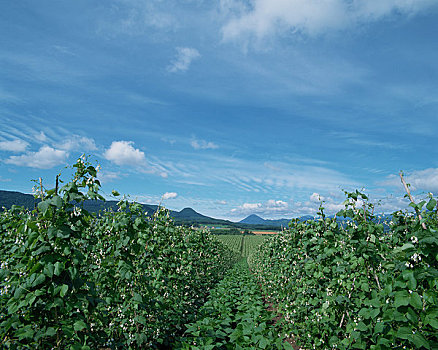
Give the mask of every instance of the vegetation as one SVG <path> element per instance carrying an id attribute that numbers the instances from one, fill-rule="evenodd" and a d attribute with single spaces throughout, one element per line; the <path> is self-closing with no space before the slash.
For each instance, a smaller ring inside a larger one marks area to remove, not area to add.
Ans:
<path id="1" fill-rule="evenodd" d="M 265 240 L 265 236 L 258 235 L 260 236 L 254 235 L 244 235 L 223 235 L 217 236 L 217 239 L 224 244 L 230 249 L 238 254 L 243 257 L 247 257 L 251 254 L 255 252 L 258 246 Z"/>
<path id="2" fill-rule="evenodd" d="M 201 309 L 198 321 L 189 325 L 182 342 L 174 348 L 178 349 L 191 350 L 234 349 L 293 349 L 291 345 L 279 338 L 272 321 L 276 315 L 266 310 L 260 290 L 256 280 L 249 271 L 247 263 L 244 258 L 232 268 L 221 282 L 211 292 L 209 299 Z"/>
<path id="3" fill-rule="evenodd" d="M 30 211 L 14 207 L 0 215 L 0 256 L 1 260 L 0 279 L 0 342 L 5 349 L 51 349 L 146 348 L 165 348 L 184 331 L 184 324 L 194 321 L 197 311 L 204 303 L 209 292 L 236 260 L 236 255 L 212 238 L 207 232 L 175 226 L 165 210 L 158 210 L 151 219 L 146 217 L 140 206 L 120 200 L 117 212 L 108 211 L 96 218 L 80 207 L 85 199 L 102 199 L 98 192 L 100 183 L 96 179 L 96 169 L 81 158 L 74 166 L 76 170 L 73 180 L 62 187 L 45 192 L 36 210 Z"/>
<path id="4" fill-rule="evenodd" d="M 283 315 L 284 332 L 294 337 L 299 345 L 306 349 L 438 349 L 438 227 L 436 201 L 432 196 L 426 201 L 411 205 L 419 216 L 401 212 L 394 213 L 389 224 L 390 230 L 385 232 L 384 227 L 373 214 L 373 207 L 365 194 L 348 192 L 344 210 L 338 214 L 353 219 L 343 228 L 333 219 L 325 218 L 321 208 L 321 220 L 301 223 L 296 221 L 291 223 L 289 230 L 266 241 L 250 259 L 250 264 L 265 292 Z"/>
<path id="5" fill-rule="evenodd" d="M 392 221 L 386 223 L 374 215 L 374 206 L 362 192 L 346 193 L 345 209 L 337 215 L 347 219 L 342 222 L 326 217 L 321 206 L 318 220 L 293 220 L 288 230 L 270 237 L 251 235 L 213 235 L 205 230 L 175 225 L 166 210 L 159 208 L 151 215 L 141 205 L 121 199 L 114 210 L 108 208 L 97 216 L 84 209 L 85 201 L 102 200 L 95 168 L 82 157 L 74 166 L 74 178 L 62 187 L 49 190 L 39 189 L 41 199 L 34 210 L 14 206 L 0 214 L 0 342 L 3 349 L 193 349 L 291 349 L 291 345 L 283 340 L 293 338 L 303 349 L 438 349 L 438 202 L 431 196 L 417 205 L 409 195 L 415 214 L 399 211 L 387 217 Z M 195 211 L 184 209 L 196 217 Z"/>

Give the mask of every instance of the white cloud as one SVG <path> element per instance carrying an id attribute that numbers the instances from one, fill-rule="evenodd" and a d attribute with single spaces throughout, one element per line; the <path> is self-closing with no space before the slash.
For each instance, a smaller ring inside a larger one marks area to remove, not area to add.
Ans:
<path id="1" fill-rule="evenodd" d="M 245 14 L 231 19 L 223 28 L 223 36 L 225 40 L 232 40 L 244 37 L 253 37 L 260 39 L 280 32 L 296 34 L 296 33 L 313 36 L 325 33 L 330 30 L 337 30 L 383 19 L 394 14 L 412 15 L 436 5 L 436 0 L 369 0 L 365 1 L 359 0 L 333 0 L 329 1 L 313 0 L 253 0 L 251 8 Z"/>
<path id="2" fill-rule="evenodd" d="M 10 182 L 13 180 L 9 178 L 4 178 L 0 176 L 0 182 Z"/>
<path id="3" fill-rule="evenodd" d="M 247 210 L 256 210 L 262 207 L 262 204 L 260 203 L 244 203 L 241 207 L 242 209 Z"/>
<path id="4" fill-rule="evenodd" d="M 15 139 L 17 140 L 7 141 L 1 141 L 0 144 L 0 151 L 20 152 L 24 152 L 29 145 L 29 143 L 20 139 Z"/>
<path id="5" fill-rule="evenodd" d="M 12 156 L 5 160 L 5 163 L 19 166 L 23 166 L 41 169 L 48 169 L 66 162 L 68 155 L 67 151 L 55 149 L 49 146 L 43 146 L 36 152 L 27 152 L 26 154 L 18 156 Z"/>
<path id="6" fill-rule="evenodd" d="M 72 135 L 72 136 L 66 139 L 61 143 L 58 146 L 58 148 L 68 151 L 74 150 L 78 150 L 82 152 L 87 151 L 93 151 L 97 149 L 95 142 L 93 139 L 76 135 Z"/>
<path id="7" fill-rule="evenodd" d="M 177 50 L 177 55 L 176 57 L 167 68 L 168 71 L 174 73 L 180 71 L 184 72 L 187 71 L 193 60 L 197 59 L 201 56 L 197 49 L 192 48 L 184 47 L 183 47 L 179 47 L 175 49 Z"/>
<path id="8" fill-rule="evenodd" d="M 217 199 L 216 204 L 223 205 L 227 205 L 227 201 L 223 200 L 218 200 Z"/>
<path id="9" fill-rule="evenodd" d="M 237 207 L 232 209 L 231 212 L 235 215 L 244 215 L 257 214 L 266 217 L 290 215 L 289 203 L 281 200 L 276 200 L 270 199 L 263 203 L 245 203 Z"/>
<path id="10" fill-rule="evenodd" d="M 281 209 L 286 208 L 288 207 L 288 203 L 280 200 L 271 200 L 273 199 L 266 201 L 266 207 L 270 209 Z"/>
<path id="11" fill-rule="evenodd" d="M 146 160 L 144 152 L 140 151 L 140 150 L 133 147 L 134 142 L 130 141 L 113 141 L 109 149 L 106 150 L 103 155 L 106 159 L 118 165 L 126 165 L 139 166 L 146 165 Z"/>
<path id="12" fill-rule="evenodd" d="M 164 200 L 177 198 L 176 197 L 179 195 L 175 192 L 167 192 L 163 194 L 162 199 Z"/>
<path id="13" fill-rule="evenodd" d="M 197 150 L 202 149 L 216 149 L 220 147 L 216 144 L 212 142 L 208 142 L 204 140 L 199 140 L 193 139 L 190 144 L 191 144 L 192 147 Z"/>

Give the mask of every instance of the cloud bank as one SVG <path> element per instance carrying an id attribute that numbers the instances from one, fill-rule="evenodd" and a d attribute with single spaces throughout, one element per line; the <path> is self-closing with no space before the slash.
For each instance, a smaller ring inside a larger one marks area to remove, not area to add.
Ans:
<path id="1" fill-rule="evenodd" d="M 222 31 L 224 40 L 234 40 L 249 37 L 260 39 L 278 33 L 301 34 L 308 36 L 317 36 L 328 31 L 339 30 L 354 26 L 382 20 L 396 14 L 408 16 L 413 15 L 437 5 L 436 0 L 369 0 L 365 1 L 359 0 L 331 0 L 327 1 L 315 0 L 253 0 L 249 9 L 243 13 L 230 20 L 223 26 Z M 236 8 L 242 9 L 241 1 L 237 1 Z M 226 2 L 230 2 L 226 0 L 221 0 Z"/>
<path id="2" fill-rule="evenodd" d="M 20 152 L 24 152 L 29 145 L 29 143 L 25 141 L 18 139 L 11 141 L 1 141 L 0 144 L 0 151 Z"/>
<path id="3" fill-rule="evenodd" d="M 23 166 L 41 169 L 48 169 L 53 167 L 57 165 L 63 164 L 67 161 L 68 155 L 66 151 L 53 148 L 49 146 L 43 146 L 36 152 L 28 152 L 22 155 L 18 156 L 12 156 L 4 161 L 6 164 L 10 164 L 19 166 Z"/>

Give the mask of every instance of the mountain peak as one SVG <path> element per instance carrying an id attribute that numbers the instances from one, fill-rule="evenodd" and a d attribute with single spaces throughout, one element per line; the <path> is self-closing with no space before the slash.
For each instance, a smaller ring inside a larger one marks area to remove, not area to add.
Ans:
<path id="1" fill-rule="evenodd" d="M 240 223 L 251 224 L 265 224 L 265 220 L 259 216 L 255 214 L 252 214 L 250 215 L 244 219 L 240 221 Z"/>

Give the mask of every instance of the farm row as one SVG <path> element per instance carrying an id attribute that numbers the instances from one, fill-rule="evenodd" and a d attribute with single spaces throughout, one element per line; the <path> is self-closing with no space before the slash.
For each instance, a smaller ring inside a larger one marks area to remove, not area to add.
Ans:
<path id="1" fill-rule="evenodd" d="M 247 257 L 251 254 L 255 252 L 257 248 L 267 237 L 263 235 L 220 235 L 216 236 L 218 240 L 224 244 L 230 249 L 243 257 Z"/>
<path id="2" fill-rule="evenodd" d="M 184 333 L 186 323 L 195 322 L 197 313 L 215 286 L 240 257 L 222 244 L 206 231 L 175 226 L 164 209 L 159 211 L 151 218 L 146 217 L 140 205 L 120 201 L 118 212 L 107 211 L 96 217 L 81 209 L 80 203 L 86 199 L 100 198 L 96 170 L 81 160 L 75 165 L 76 171 L 74 179 L 59 190 L 55 189 L 40 194 L 45 197 L 34 212 L 13 208 L 0 214 L 0 341 L 2 349 L 119 349 L 168 348 Z"/>
<path id="3" fill-rule="evenodd" d="M 267 310 L 260 289 L 254 276 L 250 273 L 246 259 L 242 259 L 228 272 L 224 278 L 210 293 L 208 300 L 201 309 L 197 321 L 189 325 L 181 342 L 177 345 L 175 349 L 192 350 L 202 349 L 207 350 L 216 349 L 220 350 L 231 349 L 286 349 L 293 350 L 292 346 L 279 337 L 277 330 L 273 325 L 275 314 Z"/>
<path id="4" fill-rule="evenodd" d="M 350 222 L 342 226 L 332 219 L 322 217 L 320 221 L 293 222 L 288 230 L 265 241 L 255 253 L 249 257 L 250 265 L 262 286 L 264 293 L 282 315 L 282 333 L 294 338 L 298 345 L 306 349 L 438 349 L 438 217 L 436 200 L 431 197 L 427 200 L 413 206 L 418 215 L 397 212 L 393 214 L 388 231 L 373 213 L 373 206 L 364 194 L 356 192 L 347 194 L 346 207 L 339 215 L 351 218 Z M 359 200 L 363 203 L 360 208 L 356 207 Z"/>

